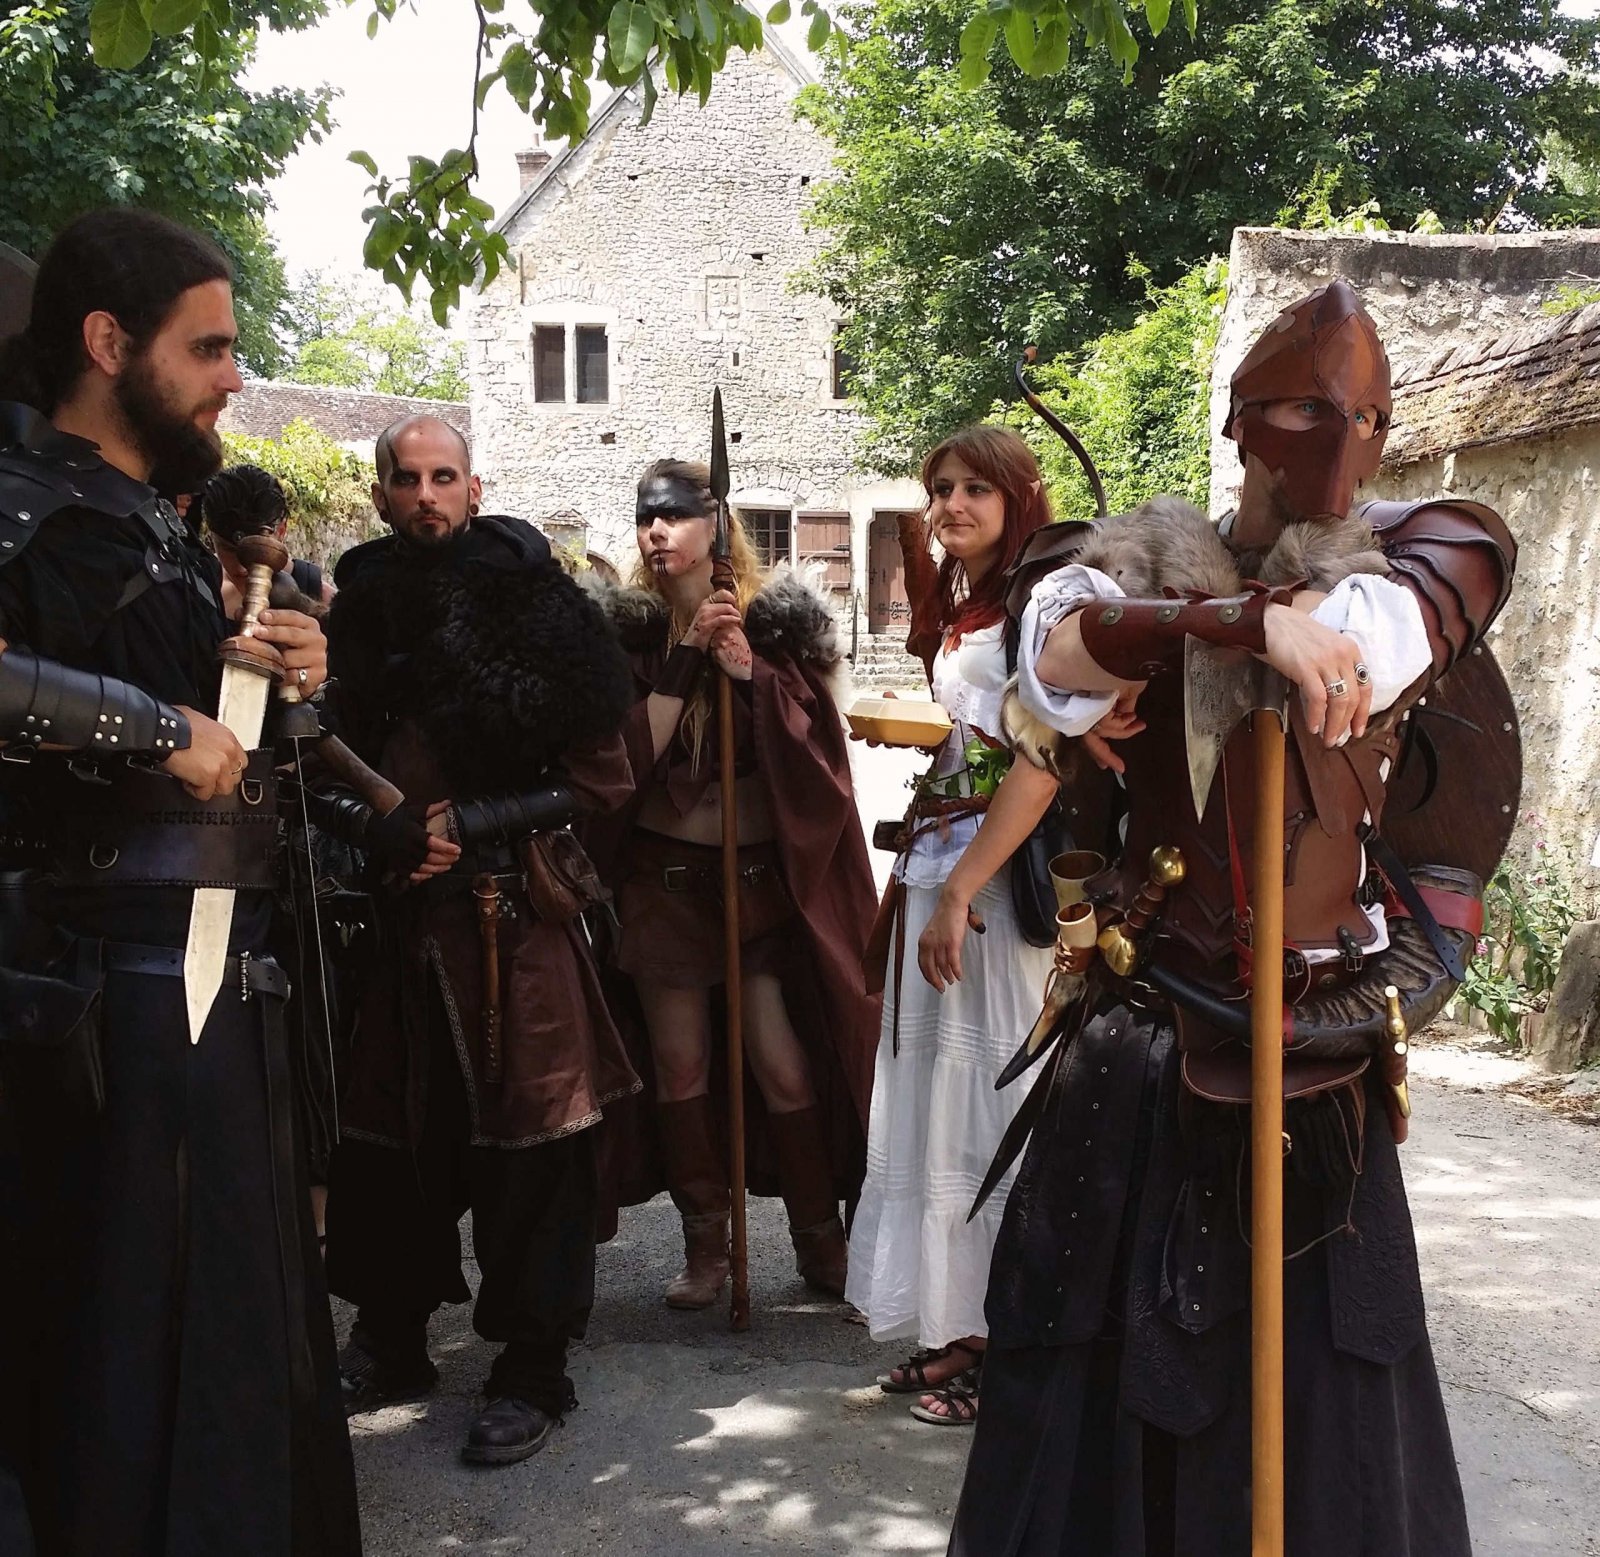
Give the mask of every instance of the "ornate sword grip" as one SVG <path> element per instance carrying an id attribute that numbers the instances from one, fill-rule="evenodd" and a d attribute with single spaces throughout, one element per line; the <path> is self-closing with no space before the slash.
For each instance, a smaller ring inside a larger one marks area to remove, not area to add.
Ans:
<path id="1" fill-rule="evenodd" d="M 1120 977 L 1128 977 L 1138 962 L 1139 948 L 1135 938 L 1149 927 L 1171 887 L 1181 883 L 1186 873 L 1186 864 L 1180 850 L 1171 846 L 1161 846 L 1151 852 L 1147 879 L 1137 892 L 1133 903 L 1120 924 L 1109 927 L 1099 935 L 1098 944 L 1109 967 Z"/>

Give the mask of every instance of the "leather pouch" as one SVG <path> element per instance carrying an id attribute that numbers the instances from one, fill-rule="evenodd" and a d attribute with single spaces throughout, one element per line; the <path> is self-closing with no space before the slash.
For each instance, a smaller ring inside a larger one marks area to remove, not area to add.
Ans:
<path id="1" fill-rule="evenodd" d="M 612 896 L 602 883 L 594 865 L 576 837 L 564 828 L 530 835 L 518 846 L 529 904 L 536 917 L 549 923 L 567 922 L 599 904 L 609 904 Z"/>

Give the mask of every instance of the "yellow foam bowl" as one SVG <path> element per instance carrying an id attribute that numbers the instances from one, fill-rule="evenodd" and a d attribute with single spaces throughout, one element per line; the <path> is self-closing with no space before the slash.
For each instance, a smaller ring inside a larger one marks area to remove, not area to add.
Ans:
<path id="1" fill-rule="evenodd" d="M 846 711 L 846 718 L 853 735 L 889 746 L 931 748 L 942 745 L 954 729 L 952 721 L 939 705 L 930 701 L 891 699 L 880 697 L 860 697 Z"/>

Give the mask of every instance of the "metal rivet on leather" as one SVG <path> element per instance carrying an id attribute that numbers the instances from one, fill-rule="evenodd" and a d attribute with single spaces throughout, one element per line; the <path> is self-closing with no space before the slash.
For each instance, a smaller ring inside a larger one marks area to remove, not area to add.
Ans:
<path id="1" fill-rule="evenodd" d="M 18 515 L 19 520 L 24 523 L 31 522 L 31 513 L 28 511 L 20 511 Z"/>
<path id="2" fill-rule="evenodd" d="M 1199 1231 L 1203 1234 L 1208 1234 L 1208 1226 L 1202 1225 Z"/>
<path id="3" fill-rule="evenodd" d="M 1075 1211 L 1070 1214 L 1070 1219 L 1074 1220 L 1078 1219 L 1079 1214 Z"/>
<path id="4" fill-rule="evenodd" d="M 11 540 L 7 540 L 0 542 L 0 546 L 2 546 L 6 549 L 13 549 L 14 544 Z"/>
<path id="5" fill-rule="evenodd" d="M 1196 1303 L 1192 1305 L 1193 1312 L 1200 1312 L 1200 1305 Z"/>
<path id="6" fill-rule="evenodd" d="M 1092 1103 L 1092 1108 L 1095 1112 L 1099 1110 L 1101 1105 L 1097 1102 Z"/>
<path id="7" fill-rule="evenodd" d="M 1203 1264 L 1197 1264 L 1196 1269 L 1197 1273 L 1203 1273 L 1205 1268 Z"/>
<path id="8" fill-rule="evenodd" d="M 1229 604 L 1220 608 L 1218 612 L 1218 620 L 1225 624 L 1231 624 L 1239 620 L 1242 614 L 1242 608 L 1237 604 Z"/>
<path id="9" fill-rule="evenodd" d="M 155 575 L 159 577 L 160 571 L 159 565 L 155 563 L 151 563 L 151 572 Z"/>
<path id="10" fill-rule="evenodd" d="M 1167 604 L 1158 608 L 1155 614 L 1156 620 L 1161 623 L 1168 623 L 1175 619 L 1178 614 L 1179 608 L 1176 604 Z"/>
<path id="11" fill-rule="evenodd" d="M 1102 611 L 1099 620 L 1101 626 L 1113 626 L 1122 619 L 1124 612 L 1121 606 L 1111 606 Z"/>

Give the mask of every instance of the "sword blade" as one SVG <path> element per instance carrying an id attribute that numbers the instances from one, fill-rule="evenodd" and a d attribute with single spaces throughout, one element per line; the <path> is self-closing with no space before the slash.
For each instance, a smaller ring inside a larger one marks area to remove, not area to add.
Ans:
<path id="1" fill-rule="evenodd" d="M 233 888 L 199 888 L 195 890 L 184 960 L 185 997 L 191 1044 L 197 1044 L 221 986 L 225 968 L 236 893 Z M 223 670 L 217 720 L 231 731 L 247 751 L 259 746 L 271 684 L 268 677 L 242 666 L 227 663 Z"/>

